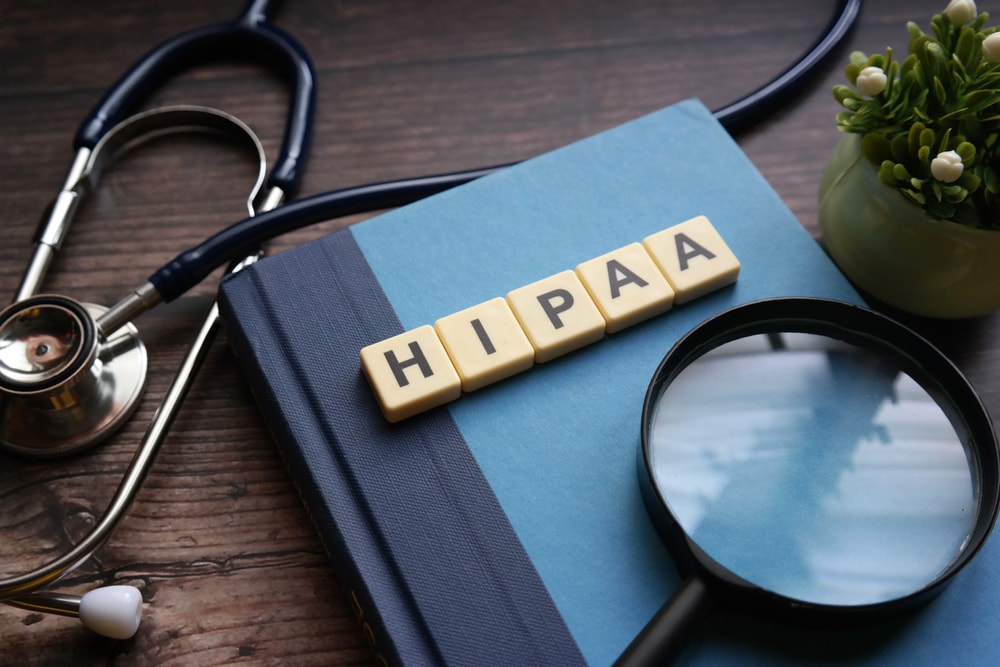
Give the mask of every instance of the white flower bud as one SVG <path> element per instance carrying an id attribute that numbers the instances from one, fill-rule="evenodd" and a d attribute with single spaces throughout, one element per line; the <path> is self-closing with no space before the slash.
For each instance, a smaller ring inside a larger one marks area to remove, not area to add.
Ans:
<path id="1" fill-rule="evenodd" d="M 995 63 L 1000 62 L 1000 32 L 996 32 L 987 36 L 982 43 L 983 56 L 985 60 Z"/>
<path id="2" fill-rule="evenodd" d="M 869 66 L 862 69 L 859 73 L 856 80 L 856 89 L 863 95 L 871 97 L 877 95 L 883 91 L 887 82 L 887 78 L 885 73 L 881 68 L 874 66 Z"/>
<path id="3" fill-rule="evenodd" d="M 932 161 L 930 167 L 932 175 L 936 180 L 947 183 L 952 183 L 960 178 L 964 170 L 964 166 L 961 158 L 955 150 L 940 152 Z"/>
<path id="4" fill-rule="evenodd" d="M 953 24 L 961 26 L 974 20 L 978 14 L 974 0 L 951 0 L 945 9 L 944 12 Z"/>

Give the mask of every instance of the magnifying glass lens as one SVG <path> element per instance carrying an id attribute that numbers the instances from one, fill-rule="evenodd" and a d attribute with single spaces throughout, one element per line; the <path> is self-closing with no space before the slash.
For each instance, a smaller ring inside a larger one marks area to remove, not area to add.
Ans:
<path id="1" fill-rule="evenodd" d="M 740 578 L 787 598 L 826 605 L 869 605 L 907 596 L 925 588 L 945 571 L 968 542 L 979 511 L 975 463 L 948 413 L 918 381 L 880 353 L 825 336 L 805 332 L 748 336 L 723 344 L 689 364 L 658 396 L 649 425 L 648 448 L 650 471 L 670 511 L 688 536 L 713 559 Z"/>
<path id="2" fill-rule="evenodd" d="M 615 665 L 633 667 L 665 664 L 715 606 L 801 623 L 834 624 L 869 622 L 928 601 L 974 557 L 988 538 L 1000 509 L 1000 452 L 991 420 L 978 396 L 956 367 L 934 347 L 901 324 L 865 308 L 827 299 L 786 297 L 742 304 L 708 319 L 679 340 L 658 366 L 646 395 L 642 420 L 639 479 L 646 507 L 685 580 L 621 655 Z"/>

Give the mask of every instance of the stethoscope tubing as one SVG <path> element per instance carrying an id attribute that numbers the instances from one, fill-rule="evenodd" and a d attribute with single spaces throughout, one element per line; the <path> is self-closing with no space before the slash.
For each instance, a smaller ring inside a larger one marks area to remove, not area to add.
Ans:
<path id="1" fill-rule="evenodd" d="M 517 162 L 448 173 L 367 184 L 326 192 L 286 204 L 276 209 L 237 222 L 174 258 L 152 274 L 148 280 L 164 301 L 169 302 L 193 287 L 220 266 L 282 234 L 326 220 L 402 206 L 512 166 Z M 822 35 L 796 63 L 759 89 L 713 112 L 715 116 L 726 129 L 733 132 L 780 108 L 807 83 L 809 79 L 851 31 L 860 13 L 863 0 L 842 0 L 838 11 Z"/>
<path id="2" fill-rule="evenodd" d="M 267 181 L 268 189 L 291 196 L 298 190 L 306 157 L 315 100 L 315 73 L 310 57 L 296 40 L 268 24 L 270 0 L 250 0 L 237 20 L 192 30 L 159 44 L 124 74 L 84 119 L 73 141 L 78 152 L 92 150 L 111 129 L 124 120 L 162 81 L 196 62 L 250 51 L 264 54 L 266 64 L 281 63 L 285 73 L 292 81 L 288 115 L 280 156 Z M 248 255 L 273 237 L 325 220 L 401 206 L 512 166 L 516 162 L 449 173 L 368 184 L 331 191 L 293 202 L 241 220 L 174 258 L 148 279 L 164 302 L 175 299 L 223 264 Z M 31 593 L 56 581 L 84 561 L 103 544 L 130 505 L 165 435 L 219 322 L 214 308 L 160 409 L 155 417 L 106 514 L 88 536 L 71 550 L 42 568 L 0 582 L 0 601 L 22 606 L 75 615 L 80 600 L 57 594 Z M 821 38 L 793 65 L 760 89 L 714 112 L 719 121 L 732 132 L 781 107 L 800 88 L 850 32 L 860 12 L 862 0 L 841 0 L 839 10 Z M 275 196 L 266 208 L 281 202 Z"/>
<path id="3" fill-rule="evenodd" d="M 279 68 L 282 75 L 290 81 L 290 96 L 283 141 L 278 158 L 267 179 L 267 186 L 279 188 L 290 198 L 297 192 L 304 172 L 315 104 L 315 72 L 310 56 L 297 40 L 268 22 L 271 4 L 269 0 L 251 0 L 236 20 L 193 29 L 162 42 L 137 61 L 104 95 L 98 103 L 83 120 L 74 138 L 74 148 L 93 148 L 104 135 L 136 109 L 162 82 L 193 65 L 215 60 L 232 59 L 233 54 L 243 54 L 266 65 Z"/>
<path id="4" fill-rule="evenodd" d="M 152 465 L 220 327 L 219 306 L 214 302 L 161 401 L 109 504 L 94 527 L 77 543 L 57 558 L 28 572 L 16 576 L 0 579 L 0 602 L 25 609 L 69 616 L 79 616 L 80 596 L 38 590 L 56 582 L 78 567 L 105 543 L 130 507 Z M 264 196 L 256 196 L 262 191 L 266 168 L 264 149 L 254 132 L 239 119 L 218 110 L 201 107 L 182 106 L 158 108 L 131 116 L 107 132 L 93 149 L 90 162 L 81 179 L 95 178 L 106 164 L 113 162 L 119 152 L 149 136 L 167 131 L 185 128 L 216 131 L 241 143 L 258 160 L 258 173 L 247 200 L 248 211 L 252 217 L 256 211 L 281 205 L 280 189 L 273 188 Z M 234 273 L 260 258 L 260 252 L 248 252 L 240 263 L 231 268 Z"/>

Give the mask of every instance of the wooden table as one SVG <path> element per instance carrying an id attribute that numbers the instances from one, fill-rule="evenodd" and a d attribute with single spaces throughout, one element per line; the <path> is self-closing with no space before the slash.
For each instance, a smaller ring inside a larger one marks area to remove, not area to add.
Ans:
<path id="1" fill-rule="evenodd" d="M 700 97 L 713 109 L 768 80 L 807 47 L 825 24 L 834 4 L 775 0 L 695 2 L 528 0 L 501 2 L 291 0 L 279 9 L 275 22 L 300 39 L 316 61 L 319 91 L 312 151 L 301 195 L 366 182 L 512 161 L 551 149 L 685 98 Z M 131 513 L 100 553 L 63 582 L 73 592 L 111 581 L 139 585 L 147 602 L 143 626 L 131 641 L 113 641 L 93 636 L 73 621 L 0 607 L 0 664 L 23 665 L 84 663 L 368 665 L 371 653 L 226 344 L 215 345 Z M 240 8 L 237 2 L 106 1 L 101 3 L 4 1 L 0 5 L 0 200 L 3 204 L 0 293 L 14 294 L 36 222 L 63 180 L 77 123 L 106 87 L 148 47 L 182 30 L 232 17 Z M 98 303 L 113 303 L 175 253 L 241 216 L 241 198 L 254 169 L 240 152 L 217 142 L 186 137 L 160 141 L 117 162 L 84 207 L 45 289 Z M 83 536 L 101 514 L 215 291 L 216 275 L 188 295 L 137 320 L 151 355 L 152 373 L 136 418 L 108 443 L 91 452 L 52 465 L 0 455 L 0 570 L 7 574 L 40 564 Z M 741 145 L 806 227 L 816 234 L 816 190 L 825 160 L 839 137 L 830 87 L 841 81 L 846 49 L 799 100 L 738 137 Z M 197 103 L 234 112 L 256 129 L 273 158 L 284 121 L 285 93 L 281 80 L 252 66 L 221 63 L 188 72 L 154 95 L 149 104 Z M 910 322 L 941 345 L 965 371 L 995 414 L 1000 414 L 1000 319 L 992 315 L 972 322 Z M 905 50 L 907 18 L 926 23 L 945 1 L 869 1 L 849 48 Z M 268 249 L 273 254 L 352 221 L 340 219 L 278 239 Z"/>

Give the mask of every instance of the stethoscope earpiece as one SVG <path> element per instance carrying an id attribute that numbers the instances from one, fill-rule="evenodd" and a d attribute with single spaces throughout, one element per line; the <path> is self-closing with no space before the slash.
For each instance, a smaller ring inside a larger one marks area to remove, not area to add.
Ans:
<path id="1" fill-rule="evenodd" d="M 133 324 L 122 326 L 105 339 L 98 331 L 95 319 L 107 310 L 94 304 L 82 304 L 64 296 L 41 295 L 13 304 L 0 314 L 0 446 L 17 454 L 33 457 L 53 457 L 76 452 L 100 442 L 124 423 L 136 408 L 145 383 L 147 360 L 146 351 Z"/>
<path id="2" fill-rule="evenodd" d="M 133 636 L 137 630 L 141 621 L 143 600 L 140 592 L 135 587 L 124 585 L 113 585 L 92 590 L 81 597 L 79 608 L 79 617 L 84 626 L 93 631 L 104 636 L 116 639 L 127 639 Z"/>
<path id="3" fill-rule="evenodd" d="M 110 585 L 91 590 L 82 596 L 48 591 L 37 591 L 7 600 L 7 604 L 26 610 L 70 617 L 78 618 L 85 627 L 98 634 L 114 639 L 129 639 L 136 633 L 141 622 L 143 601 L 141 593 L 137 588 L 127 585 Z"/>

